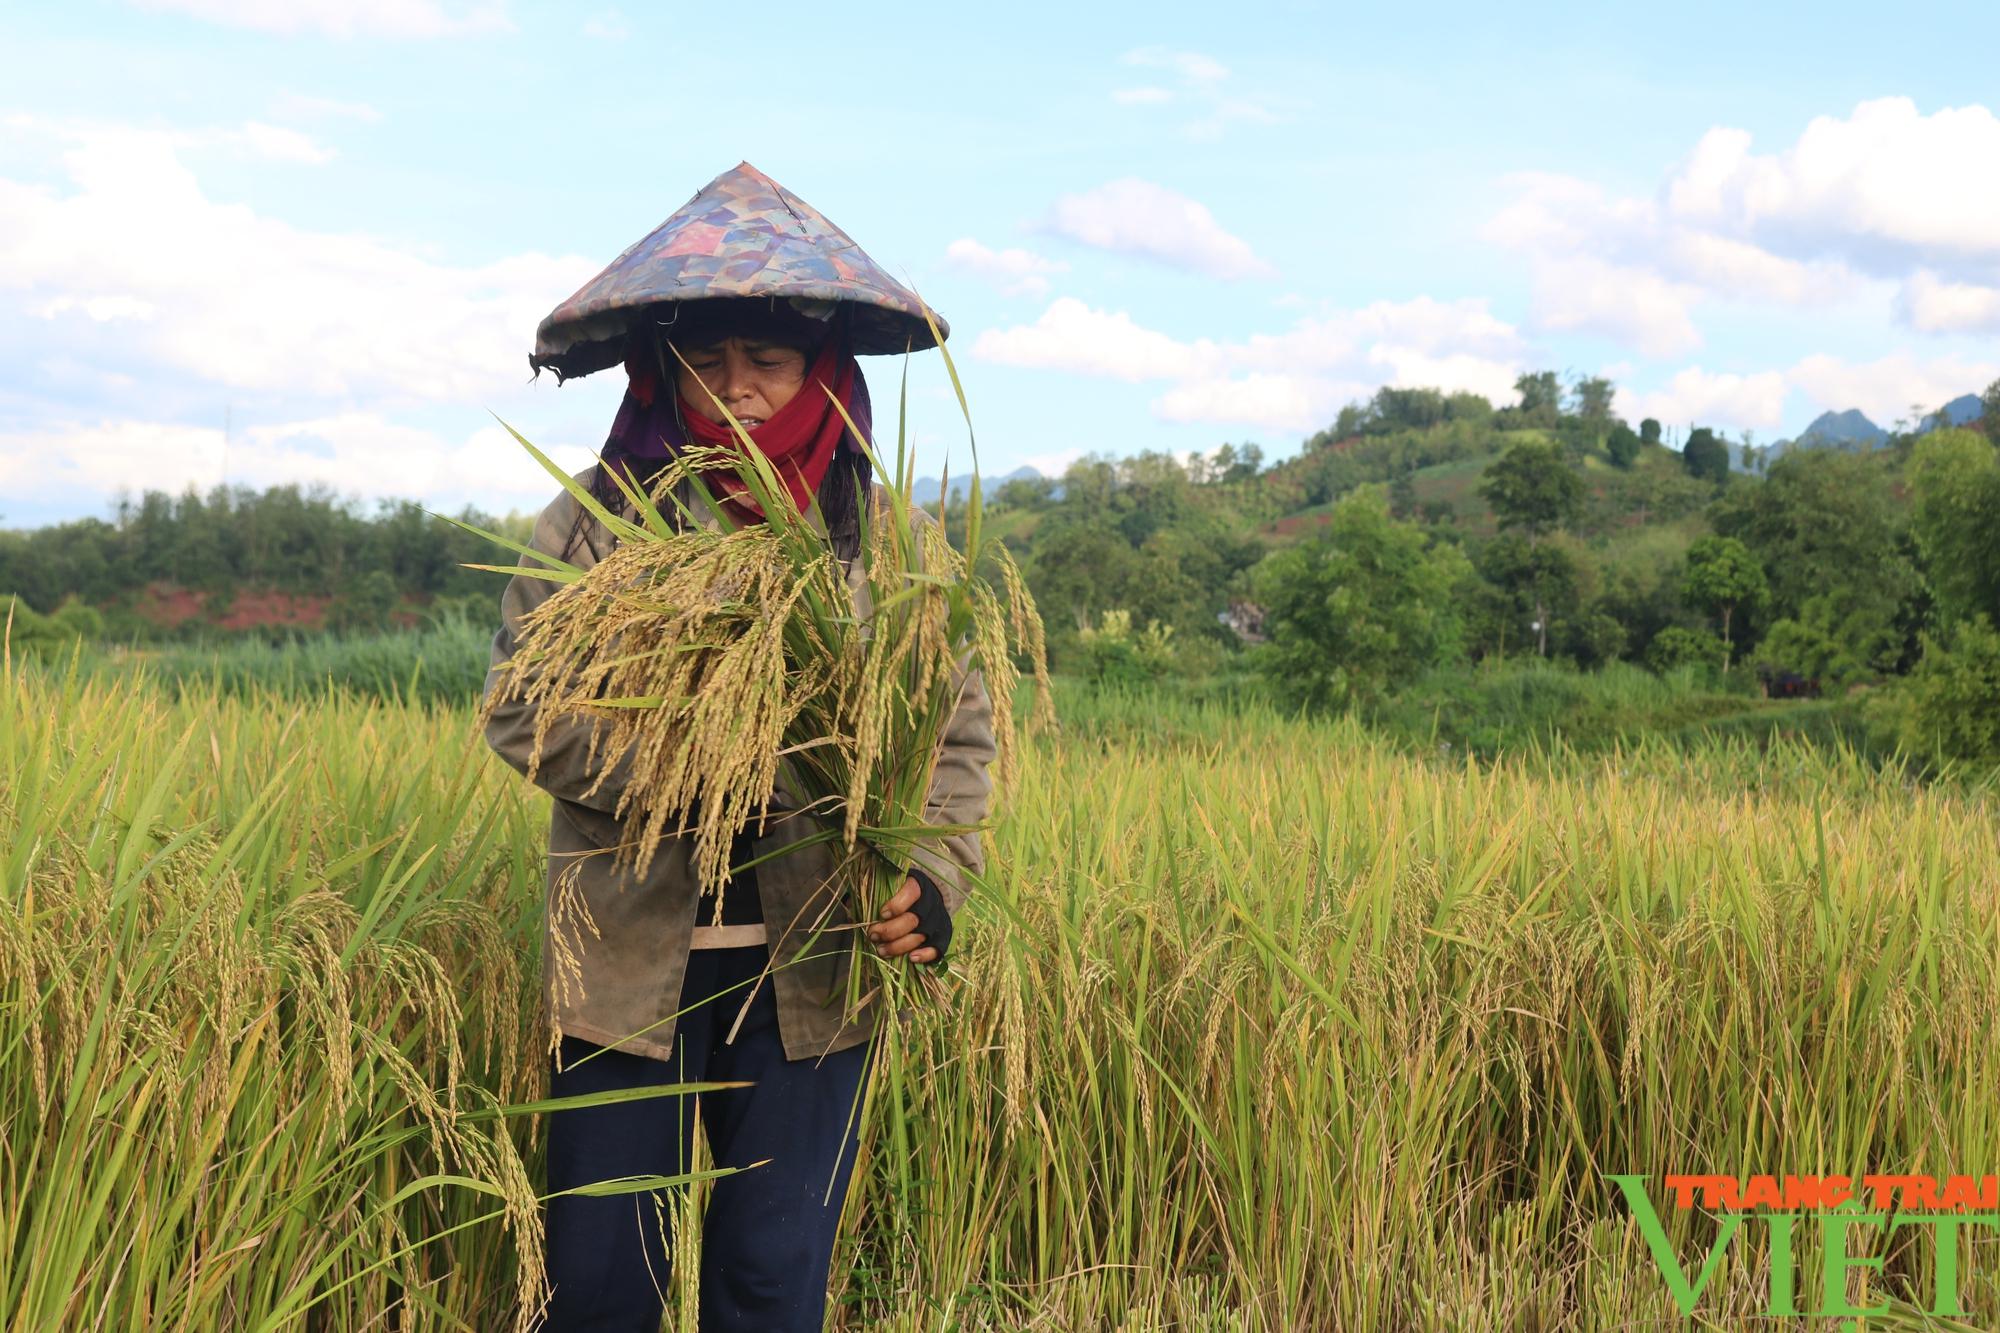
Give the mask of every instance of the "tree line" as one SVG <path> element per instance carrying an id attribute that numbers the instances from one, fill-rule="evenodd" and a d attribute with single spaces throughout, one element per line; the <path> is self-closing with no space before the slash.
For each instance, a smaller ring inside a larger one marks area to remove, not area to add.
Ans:
<path id="1" fill-rule="evenodd" d="M 1718 430 L 1690 424 L 1672 449 L 1658 420 L 1629 425 L 1612 411 L 1613 385 L 1593 376 L 1566 387 L 1547 370 L 1520 377 L 1517 402 L 1497 408 L 1478 395 L 1392 387 L 1347 408 L 1296 457 L 1263 470 L 1217 475 L 1213 457 L 1191 467 L 1163 453 L 1082 459 L 1058 482 L 1015 482 L 994 505 L 1050 624 L 1059 666 L 1133 678 L 1211 674 L 1239 652 L 1292 701 L 1328 710 L 1378 702 L 1421 672 L 1522 654 L 1587 669 L 1625 660 L 1661 672 L 1684 669 L 1796 681 L 1806 693 L 1894 681 L 1901 726 L 1937 755 L 2000 755 L 2000 468 L 1991 431 L 2000 434 L 2000 382 L 1977 428 L 1898 433 L 1873 451 L 1795 448 L 1766 465 L 1745 440 L 1736 443 L 1748 468 L 1731 468 L 1732 443 Z"/>
<path id="2" fill-rule="evenodd" d="M 494 600 L 493 576 L 462 567 L 467 562 L 495 562 L 492 544 L 441 521 L 410 500 L 384 500 L 368 508 L 325 487 L 286 485 L 259 491 L 239 486 L 173 495 L 158 491 L 116 501 L 109 518 L 87 518 L 30 530 L 0 530 L 0 596 L 18 596 L 18 610 L 55 615 L 68 603 L 90 609 L 102 631 L 120 638 L 157 636 L 156 626 L 132 610 L 138 593 L 164 585 L 200 594 L 211 611 L 224 609 L 234 596 L 251 589 L 330 600 L 329 628 L 382 629 L 399 607 L 484 606 Z M 518 516 L 499 518 L 468 507 L 456 517 L 476 525 L 509 529 L 524 541 L 528 523 Z"/>
<path id="3" fill-rule="evenodd" d="M 1155 451 L 1085 456 L 1057 479 L 1014 479 L 988 494 L 992 520 L 1018 558 L 1050 628 L 1053 663 L 1080 674 L 1202 678 L 1249 668 L 1294 701 L 1331 710 L 1382 698 L 1422 671 L 1524 656 L 1588 670 L 1622 660 L 1655 670 L 1788 673 L 1831 693 L 1854 683 L 1904 681 L 1903 695 L 1978 696 L 2000 604 L 2000 476 L 1991 431 L 2000 432 L 2000 383 L 1978 428 L 1897 433 L 1876 450 L 1792 449 L 1765 467 L 1731 467 L 1732 442 L 1712 428 L 1620 420 L 1609 380 L 1536 371 L 1516 381 L 1517 401 L 1499 406 L 1476 394 L 1390 386 L 1344 409 L 1293 457 L 1270 462 L 1259 444 L 1239 441 L 1191 458 Z M 110 516 L 0 535 L 0 594 L 17 593 L 16 612 L 69 615 L 73 631 L 127 637 L 154 632 L 129 609 L 142 589 L 164 583 L 196 591 L 220 606 L 252 587 L 327 598 L 330 628 L 375 628 L 416 607 L 461 607 L 480 619 L 493 614 L 498 577 L 462 567 L 496 559 L 490 545 L 400 500 L 365 508 L 318 487 L 147 494 L 118 504 Z M 525 535 L 529 520 L 465 512 L 464 520 Z M 1977 727 L 1937 743 L 1941 751 L 1979 750 Z M 1975 709 L 1941 704 L 1917 726 L 1951 730 L 1937 718 Z"/>

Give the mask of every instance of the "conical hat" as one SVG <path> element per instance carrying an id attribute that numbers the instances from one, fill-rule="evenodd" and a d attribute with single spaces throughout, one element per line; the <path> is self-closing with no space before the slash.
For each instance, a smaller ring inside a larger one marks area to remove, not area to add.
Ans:
<path id="1" fill-rule="evenodd" d="M 531 366 L 555 370 L 560 378 L 591 373 L 622 360 L 626 332 L 647 319 L 664 316 L 663 303 L 727 297 L 791 297 L 852 302 L 853 351 L 862 354 L 892 354 L 935 346 L 917 295 L 885 274 L 845 233 L 808 204 L 744 161 L 713 180 L 681 208 L 555 309 L 539 324 Z M 932 311 L 940 332 L 949 334 L 945 320 Z"/>

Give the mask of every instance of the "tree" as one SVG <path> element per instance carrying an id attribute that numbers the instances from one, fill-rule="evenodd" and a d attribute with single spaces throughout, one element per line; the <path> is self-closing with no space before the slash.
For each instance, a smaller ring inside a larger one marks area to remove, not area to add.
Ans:
<path id="1" fill-rule="evenodd" d="M 1899 728 L 1904 746 L 1939 759 L 1986 766 L 2000 764 L 2000 634 L 1989 619 L 1982 615 L 1953 624 L 1941 636 L 1923 635 L 1924 652 L 1906 687 L 1907 707 Z"/>
<path id="2" fill-rule="evenodd" d="M 1481 554 L 1480 569 L 1488 581 L 1507 592 L 1514 601 L 1517 614 L 1525 611 L 1536 639 L 1538 656 L 1546 656 L 1552 627 L 1559 611 L 1565 613 L 1579 602 L 1579 566 L 1569 550 L 1554 541 L 1533 541 L 1511 532 L 1488 544 Z"/>
<path id="3" fill-rule="evenodd" d="M 1609 379 L 1601 377 L 1586 377 L 1579 380 L 1575 386 L 1574 397 L 1576 414 L 1584 420 L 1596 424 L 1608 423 L 1611 419 L 1614 387 Z"/>
<path id="4" fill-rule="evenodd" d="M 1620 469 L 1630 469 L 1642 449 L 1642 438 L 1621 422 L 1613 426 L 1606 439 L 1606 449 L 1611 462 Z"/>
<path id="5" fill-rule="evenodd" d="M 1639 435 L 1642 444 L 1655 447 L 1661 443 L 1662 433 L 1661 423 L 1656 419 L 1648 417 L 1641 420 Z"/>
<path id="6" fill-rule="evenodd" d="M 1334 507 L 1329 526 L 1319 535 L 1270 554 L 1251 574 L 1270 644 L 1260 650 L 1263 668 L 1281 695 L 1315 710 L 1333 710 L 1378 698 L 1389 684 L 1459 656 L 1462 633 L 1452 592 L 1469 571 L 1462 553 L 1450 545 L 1429 548 L 1420 529 L 1392 518 L 1380 487 L 1357 488 Z"/>
<path id="7" fill-rule="evenodd" d="M 1559 418 L 1561 393 L 1557 371 L 1526 372 L 1516 378 L 1515 388 L 1522 398 L 1516 412 L 1523 426 L 1552 428 Z"/>
<path id="8" fill-rule="evenodd" d="M 1488 467 L 1478 490 L 1492 508 L 1501 530 L 1526 532 L 1530 546 L 1538 546 L 1547 535 L 1572 521 L 1581 510 L 1584 488 L 1581 476 L 1565 461 L 1555 444 L 1526 440 L 1515 445 Z M 1538 655 L 1547 656 L 1548 607 L 1542 578 L 1532 580 Z"/>
<path id="9" fill-rule="evenodd" d="M 1981 396 L 1981 410 L 1980 425 L 1987 438 L 1995 443 L 2000 445 L 2000 378 L 1989 385 Z"/>
<path id="10" fill-rule="evenodd" d="M 1719 484 L 1727 480 L 1729 471 L 1729 458 L 1727 446 L 1706 426 L 1691 429 L 1683 452 L 1683 465 L 1690 474 Z"/>
<path id="11" fill-rule="evenodd" d="M 1910 653 L 1914 635 L 1908 610 L 1922 597 L 1922 582 L 1907 547 L 1903 514 L 1892 490 L 1893 474 L 1886 456 L 1849 454 L 1833 450 L 1799 450 L 1774 459 L 1762 484 L 1726 490 L 1709 508 L 1710 524 L 1718 534 L 1741 539 L 1762 565 L 1770 585 L 1771 634 L 1789 620 L 1787 645 L 1811 647 L 1813 659 L 1838 668 L 1826 677 L 1895 671 Z M 1805 671 L 1802 661 L 1771 660 L 1773 665 Z"/>
<path id="12" fill-rule="evenodd" d="M 1572 521 L 1581 508 L 1584 488 L 1582 478 L 1563 458 L 1555 445 L 1538 441 L 1524 441 L 1514 445 L 1487 467 L 1478 491 L 1494 511 L 1501 529 L 1519 529 L 1538 539 Z"/>
<path id="13" fill-rule="evenodd" d="M 1226 459 L 1218 456 L 1218 464 L 1221 468 L 1220 480 L 1225 484 L 1246 481 L 1257 477 L 1262 470 L 1263 452 L 1260 445 L 1253 442 L 1244 444 L 1234 450 L 1232 456 Z M 1231 446 L 1225 445 L 1223 450 L 1229 450 Z"/>
<path id="14" fill-rule="evenodd" d="M 1358 403 L 1349 403 L 1342 407 L 1330 432 L 1326 433 L 1325 445 L 1333 444 L 1361 433 L 1368 420 L 1367 410 Z"/>
<path id="15" fill-rule="evenodd" d="M 1574 617 L 1568 627 L 1565 637 L 1570 650 L 1580 666 L 1594 668 L 1620 658 L 1626 650 L 1630 636 L 1625 626 L 1614 616 L 1600 609 L 1590 609 Z"/>
<path id="16" fill-rule="evenodd" d="M 1398 473 L 1389 485 L 1389 499 L 1392 512 L 1397 518 L 1407 519 L 1416 512 L 1418 502 L 1412 472 L 1404 471 Z"/>
<path id="17" fill-rule="evenodd" d="M 1095 620 L 1101 611 L 1113 608 L 1136 579 L 1137 554 L 1121 535 L 1108 527 L 1065 519 L 1051 524 L 1035 547 L 1027 572 L 1032 593 L 1050 626 L 1082 626 Z"/>
<path id="18" fill-rule="evenodd" d="M 1428 388 L 1399 388 L 1384 386 L 1377 391 L 1372 402 L 1371 421 L 1368 429 L 1376 434 L 1400 429 L 1425 429 L 1443 422 L 1447 417 L 1447 400 L 1440 390 Z"/>
<path id="19" fill-rule="evenodd" d="M 1645 656 L 1646 664 L 1654 671 L 1661 674 L 1685 666 L 1710 667 L 1727 666 L 1728 646 L 1713 635 L 1676 626 L 1670 626 L 1661 630 L 1648 645 Z"/>
<path id="20" fill-rule="evenodd" d="M 1447 419 L 1454 422 L 1468 422 L 1481 425 L 1489 423 L 1495 412 L 1490 401 L 1482 395 L 1468 391 L 1459 391 L 1450 394 L 1446 400 Z"/>
<path id="21" fill-rule="evenodd" d="M 1967 429 L 1943 429 L 1919 439 L 1907 474 L 1913 501 L 1912 524 L 1922 562 L 1936 602 L 1938 619 L 1945 624 L 1983 613 L 2000 621 L 2000 451 L 1986 438 Z"/>
<path id="22" fill-rule="evenodd" d="M 344 633 L 376 633 L 387 629 L 398 601 L 396 583 L 387 571 L 375 568 L 356 579 L 336 598 L 328 612 L 329 627 Z"/>
<path id="23" fill-rule="evenodd" d="M 1732 647 L 1732 616 L 1739 606 L 1764 602 L 1769 592 L 1763 569 L 1746 546 L 1739 539 L 1709 535 L 1699 539 L 1689 548 L 1683 583 L 1683 597 L 1691 607 L 1720 615 L 1724 648 L 1723 669 L 1728 670 Z"/>
<path id="24" fill-rule="evenodd" d="M 1040 475 L 1032 477 L 1019 477 L 1011 478 L 1002 483 L 994 497 L 995 505 L 1026 510 L 1037 510 L 1047 505 L 1057 484 L 1055 479 Z"/>
<path id="25" fill-rule="evenodd" d="M 1680 584 L 1687 543 L 1678 539 L 1677 529 L 1661 527 L 1642 540 L 1616 542 L 1601 551 L 1596 571 L 1597 591 L 1591 605 L 1614 618 L 1626 630 L 1628 647 L 1637 657 L 1662 628 L 1679 623 L 1685 614 L 1680 598 Z"/>
<path id="26" fill-rule="evenodd" d="M 1808 598 L 1796 616 L 1774 620 L 1754 653 L 1759 662 L 1781 670 L 1793 670 L 1831 684 L 1841 684 L 1897 672 L 1907 654 L 1906 636 L 1895 622 L 1885 623 L 1851 596 L 1831 593 Z"/>

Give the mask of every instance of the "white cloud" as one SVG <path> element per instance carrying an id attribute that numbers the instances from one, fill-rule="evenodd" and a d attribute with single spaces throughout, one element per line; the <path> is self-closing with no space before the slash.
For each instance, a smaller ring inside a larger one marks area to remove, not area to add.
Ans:
<path id="1" fill-rule="evenodd" d="M 1042 229 L 1108 251 L 1142 256 L 1171 266 L 1226 279 L 1272 276 L 1276 271 L 1254 253 L 1247 243 L 1225 230 L 1202 203 L 1156 184 L 1128 176 L 1091 190 L 1058 198 Z"/>
<path id="2" fill-rule="evenodd" d="M 1224 97 L 1213 100 L 1207 114 L 1189 123 L 1185 129 L 1190 138 L 1203 142 L 1218 141 L 1229 126 L 1236 123 L 1277 124 L 1281 118 L 1278 113 L 1259 101 L 1240 97 Z"/>
<path id="3" fill-rule="evenodd" d="M 555 494 L 555 483 L 501 427 L 488 426 L 457 442 L 368 412 L 351 412 L 313 419 L 253 426 L 240 431 L 225 452 L 222 430 L 135 419 L 58 423 L 39 430 L 0 433 L 0 489 L 12 494 L 58 494 L 206 490 L 226 480 L 233 485 L 324 484 L 344 496 L 414 498 L 453 509 L 469 501 L 497 511 L 541 505 Z M 577 446 L 537 441 L 542 450 L 573 474 L 593 461 L 594 451 Z"/>
<path id="4" fill-rule="evenodd" d="M 126 321 L 150 321 L 157 317 L 158 309 L 150 303 L 132 296 L 116 294 L 96 296 L 60 296 L 33 310 L 34 314 L 43 319 L 52 320 L 78 311 L 99 324 Z"/>
<path id="5" fill-rule="evenodd" d="M 1169 382 L 1152 409 L 1163 418 L 1303 431 L 1325 424 L 1342 404 L 1386 384 L 1467 389 L 1506 401 L 1525 354 L 1517 332 L 1478 301 L 1377 302 L 1362 308 L 1299 321 L 1282 333 L 1256 335 L 1239 342 L 1183 341 L 1137 324 L 1127 313 L 1096 310 L 1074 297 L 1056 299 L 1034 323 L 985 331 L 974 344 L 975 357 L 1002 364 L 1126 380 Z"/>
<path id="6" fill-rule="evenodd" d="M 1654 200 L 1615 198 L 1589 182 L 1547 173 L 1526 173 L 1507 178 L 1515 196 L 1482 229 L 1488 240 L 1528 254 L 1532 268 L 1535 324 L 1548 330 L 1593 332 L 1656 358 L 1682 356 L 1703 343 L 1694 315 L 1703 302 L 1714 299 L 1749 300 L 1793 306 L 1836 301 L 1856 289 L 1856 278 L 1837 261 L 1789 259 L 1749 241 L 1692 228 L 1664 213 Z"/>
<path id="7" fill-rule="evenodd" d="M 1749 242 L 1684 228 L 1670 229 L 1662 238 L 1664 270 L 1710 293 L 1771 302 L 1791 307 L 1836 301 L 1855 289 L 1855 278 L 1841 263 L 1827 260 L 1800 261 L 1784 258 Z"/>
<path id="8" fill-rule="evenodd" d="M 1060 478 L 1071 464 L 1084 455 L 1086 451 L 1079 446 L 1027 456 L 1021 461 L 1046 477 Z"/>
<path id="9" fill-rule="evenodd" d="M 373 36 L 428 38 L 513 29 L 503 3 L 482 1 L 448 6 L 432 0 L 133 0 L 140 8 L 179 14 L 224 26 L 285 35 L 313 33 L 337 37 Z"/>
<path id="10" fill-rule="evenodd" d="M 2000 372 L 2000 358 L 1982 362 L 1950 357 L 1924 360 L 1901 351 L 1869 362 L 1853 362 L 1828 355 L 1810 355 L 1785 368 L 1752 373 L 1709 372 L 1696 365 L 1680 369 L 1662 389 L 1640 392 L 1621 385 L 1616 396 L 1616 410 L 1632 422 L 1649 416 L 1675 425 L 1706 424 L 1740 432 L 1744 428 L 1773 433 L 1784 425 L 1785 407 L 1794 391 L 1807 400 L 1811 414 L 1857 408 L 1884 428 L 1934 411 L 1948 401 L 1991 382 Z"/>
<path id="11" fill-rule="evenodd" d="M 1165 334 L 1139 326 L 1127 313 L 1098 311 L 1070 296 L 1055 300 L 1033 324 L 983 331 L 974 344 L 974 356 L 1000 364 L 1065 372 L 1131 381 L 1192 375 L 1196 371 L 1203 352 Z"/>
<path id="12" fill-rule="evenodd" d="M 1198 84 L 1210 84 L 1219 83 L 1228 77 L 1229 69 L 1213 58 L 1197 52 L 1177 51 L 1158 46 L 1148 46 L 1129 51 L 1121 58 L 1124 64 L 1169 70 L 1188 82 Z"/>
<path id="13" fill-rule="evenodd" d="M 1632 423 L 1650 416 L 1670 425 L 1701 424 L 1737 429 L 1772 430 L 1782 423 L 1784 406 L 1790 387 L 1784 374 L 1777 371 L 1743 374 L 1706 371 L 1696 365 L 1678 371 L 1663 390 L 1642 393 L 1619 387 L 1615 397 L 1616 411 Z"/>
<path id="14" fill-rule="evenodd" d="M 622 40 L 630 35 L 629 25 L 619 10 L 611 9 L 592 16 L 585 21 L 582 30 L 585 36 L 605 40 Z"/>
<path id="15" fill-rule="evenodd" d="M 1792 145 L 1775 154 L 1755 154 L 1748 131 L 1718 127 L 1705 135 L 1663 189 L 1668 209 L 1675 217 L 1728 235 L 1761 237 L 1773 249 L 1802 257 L 1836 256 L 1877 272 L 1895 274 L 1917 262 L 1948 270 L 1961 266 L 1992 276 L 2000 262 L 2000 175 L 1986 168 L 2000 158 L 2000 118 L 1979 104 L 1923 114 L 1909 97 L 1890 97 L 1859 103 L 1848 117 L 1816 116 Z"/>
<path id="16" fill-rule="evenodd" d="M 1114 89 L 1112 101 L 1125 106 L 1180 106 L 1194 113 L 1194 118 L 1183 123 L 1182 132 L 1196 141 L 1214 142 L 1232 125 L 1241 122 L 1263 124 L 1276 123 L 1280 118 L 1265 101 L 1228 92 L 1230 70 L 1214 58 L 1201 53 L 1151 46 L 1128 51 L 1120 60 L 1127 65 L 1162 71 L 1174 77 L 1177 90 L 1155 85 Z"/>
<path id="17" fill-rule="evenodd" d="M 2000 358 L 1972 362 L 1956 357 L 1920 359 L 1899 351 L 1870 362 L 1850 362 L 1826 354 L 1802 358 L 1788 373 L 1788 378 L 1820 410 L 1842 410 L 1855 406 L 1884 428 L 1914 413 L 1919 417 L 1968 392 L 1976 393 L 2000 375 Z"/>
<path id="18" fill-rule="evenodd" d="M 1064 262 L 1048 259 L 1023 248 L 1012 248 L 996 251 L 973 238 L 967 237 L 951 242 L 946 251 L 946 260 L 952 266 L 986 279 L 1005 295 L 1045 295 L 1049 288 L 1049 276 L 1067 271 L 1069 266 Z"/>
<path id="19" fill-rule="evenodd" d="M 178 492 L 191 484 L 204 489 L 220 482 L 224 442 L 221 430 L 142 421 L 112 421 L 89 425 L 71 424 L 40 430 L 0 434 L 0 491 L 12 496 L 86 492 L 107 495 L 122 488 L 139 491 L 151 486 Z"/>
<path id="20" fill-rule="evenodd" d="M 280 95 L 273 102 L 274 113 L 283 118 L 346 119 L 370 123 L 379 122 L 382 118 L 381 112 L 369 103 L 333 99 L 287 92 Z"/>
<path id="21" fill-rule="evenodd" d="M 1497 360 L 1472 352 L 1456 352 L 1440 355 L 1386 343 L 1370 347 L 1366 358 L 1368 366 L 1376 371 L 1352 393 L 1344 389 L 1337 396 L 1342 404 L 1385 384 L 1397 387 L 1439 387 L 1451 392 L 1466 391 L 1482 395 L 1497 405 L 1505 405 L 1517 399 L 1514 383 L 1523 368 L 1517 360 Z"/>
<path id="22" fill-rule="evenodd" d="M 177 151 L 190 137 L 157 131 L 93 128 L 60 131 L 67 189 L 0 178 L 0 307 L 39 315 L 64 327 L 66 355 L 132 370 L 152 369 L 238 390 L 338 398 L 373 396 L 469 402 L 521 382 L 528 340 L 538 319 L 596 270 L 587 260 L 528 254 L 469 267 L 437 263 L 373 237 L 301 229 L 207 197 Z M 134 219 L 144 219 L 145 245 L 132 244 Z"/>
<path id="23" fill-rule="evenodd" d="M 1554 331 L 1584 331 L 1607 336 L 1650 357 L 1675 357 L 1697 348 L 1702 341 L 1689 312 L 1698 292 L 1687 284 L 1670 281 L 1644 269 L 1621 266 L 1585 255 L 1566 259 L 1548 258 L 1536 266 L 1533 285 L 1535 314 L 1541 327 Z"/>
<path id="24" fill-rule="evenodd" d="M 1756 153 L 1748 130 L 1720 126 L 1705 133 L 1650 197 L 1616 197 L 1585 180 L 1537 173 L 1508 178 L 1514 197 L 1484 228 L 1489 240 L 1527 254 L 1536 273 L 1537 319 L 1544 328 L 1594 330 L 1655 356 L 1681 355 L 1699 344 L 1696 309 L 1710 301 L 1754 302 L 1785 307 L 1822 307 L 1871 294 L 1868 277 L 1904 283 L 1892 309 L 1908 326 L 1924 332 L 1984 331 L 1996 326 L 1986 291 L 2000 287 L 2000 174 L 1984 168 L 2000 158 L 2000 118 L 1979 105 L 1922 113 L 1909 98 L 1863 101 L 1846 117 L 1815 117 L 1793 143 L 1774 153 Z"/>
<path id="25" fill-rule="evenodd" d="M 2000 287 L 1945 281 L 1929 270 L 1917 270 L 1903 285 L 1897 297 L 1897 314 L 1912 328 L 1926 333 L 2000 332 Z"/>
<path id="26" fill-rule="evenodd" d="M 223 142 L 239 144 L 253 155 L 268 160 L 318 166 L 332 160 L 335 153 L 299 131 L 257 122 L 248 122 L 238 130 L 220 136 Z"/>
<path id="27" fill-rule="evenodd" d="M 1276 429 L 1307 431 L 1330 420 L 1344 400 L 1358 395 L 1358 388 L 1322 383 L 1298 375 L 1254 373 L 1237 376 L 1224 376 L 1190 381 L 1167 391 L 1154 404 L 1155 413 L 1168 420 L 1186 422 L 1242 423 Z"/>

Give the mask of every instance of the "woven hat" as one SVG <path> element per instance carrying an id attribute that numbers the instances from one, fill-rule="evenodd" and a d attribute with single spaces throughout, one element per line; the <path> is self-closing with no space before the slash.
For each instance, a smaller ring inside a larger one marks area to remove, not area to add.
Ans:
<path id="1" fill-rule="evenodd" d="M 552 311 L 538 326 L 531 367 L 554 370 L 560 379 L 593 373 L 622 361 L 629 332 L 643 324 L 669 322 L 673 303 L 725 298 L 771 298 L 810 318 L 827 318 L 834 302 L 850 303 L 852 350 L 858 354 L 896 354 L 936 345 L 917 294 L 888 276 L 849 236 L 815 209 L 745 161 L 714 179 L 683 206 Z M 945 319 L 932 311 L 939 333 L 949 335 Z"/>

